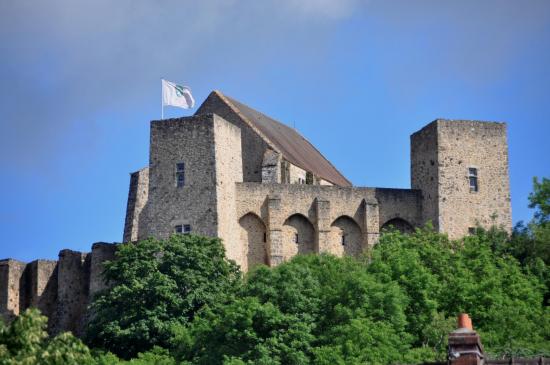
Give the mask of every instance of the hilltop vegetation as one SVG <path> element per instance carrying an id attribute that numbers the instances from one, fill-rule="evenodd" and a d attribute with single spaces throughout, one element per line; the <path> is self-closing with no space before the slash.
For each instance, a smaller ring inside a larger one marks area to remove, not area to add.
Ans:
<path id="1" fill-rule="evenodd" d="M 0 364 L 234 364 L 371 364 L 416 363 L 446 358 L 446 335 L 454 328 L 456 313 L 469 312 L 487 350 L 493 357 L 516 355 L 550 355 L 549 263 L 550 251 L 550 180 L 537 181 L 530 202 L 536 213 L 532 222 L 516 227 L 512 238 L 497 229 L 481 230 L 459 241 L 452 241 L 427 227 L 407 236 L 393 230 L 382 235 L 380 243 L 360 258 L 339 258 L 327 255 L 299 256 L 275 268 L 259 267 L 243 277 L 235 265 L 225 259 L 220 240 L 190 235 L 176 235 L 165 241 L 151 239 L 135 244 L 121 244 L 116 260 L 106 265 L 105 277 L 113 287 L 96 298 L 91 308 L 95 315 L 89 324 L 85 344 L 68 333 L 49 339 L 45 332 L 46 320 L 34 310 L 27 311 L 10 325 L 0 328 Z"/>

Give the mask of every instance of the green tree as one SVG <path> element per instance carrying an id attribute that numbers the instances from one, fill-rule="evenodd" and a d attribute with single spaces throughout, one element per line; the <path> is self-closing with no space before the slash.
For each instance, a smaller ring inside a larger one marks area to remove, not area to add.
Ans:
<path id="1" fill-rule="evenodd" d="M 539 279 L 546 287 L 545 303 L 550 303 L 550 194 L 550 179 L 546 178 L 542 178 L 541 182 L 536 178 L 533 179 L 533 191 L 529 196 L 529 207 L 535 209 L 534 218 L 527 224 L 520 222 L 514 229 L 513 235 L 507 246 L 509 252 L 521 262 L 523 266 Z"/>
<path id="2" fill-rule="evenodd" d="M 86 340 L 90 345 L 108 350 L 124 358 L 129 358 L 157 346 L 169 349 L 173 340 L 194 317 L 201 308 L 228 300 L 239 283 L 240 274 L 236 265 L 225 258 L 225 251 L 219 239 L 190 235 L 177 234 L 166 240 L 147 239 L 136 244 L 121 244 L 117 251 L 115 260 L 105 264 L 104 278 L 111 286 L 96 297 L 91 306 L 91 319 L 87 327 Z"/>
<path id="3" fill-rule="evenodd" d="M 550 265 L 550 179 L 544 178 L 540 183 L 536 177 L 533 181 L 533 191 L 529 196 L 529 207 L 535 209 L 534 218 L 526 226 L 521 222 L 515 227 L 512 241 L 510 243 L 510 252 L 525 265 L 536 265 L 537 258 L 542 260 L 545 265 Z"/>
<path id="4" fill-rule="evenodd" d="M 497 247 L 502 247 L 501 243 L 495 244 L 495 240 L 501 241 L 504 234 L 493 231 L 478 230 L 477 234 L 458 241 L 451 241 L 444 235 L 428 230 L 417 230 L 413 235 L 404 235 L 396 231 L 383 235 L 379 243 L 372 252 L 372 263 L 367 269 L 383 282 L 395 282 L 406 292 L 409 302 L 405 310 L 408 319 L 407 332 L 414 337 L 412 343 L 415 348 L 430 347 L 439 353 L 438 357 L 444 357 L 444 348 L 441 344 L 441 338 L 449 330 L 447 325 L 459 312 L 466 312 L 471 315 L 487 349 L 497 354 L 530 353 L 546 353 L 550 350 L 549 343 L 548 311 L 543 300 L 545 289 L 537 278 L 522 267 L 516 259 Z"/>
<path id="5" fill-rule="evenodd" d="M 95 364 L 90 351 L 81 341 L 69 333 L 63 333 L 53 338 L 49 338 L 46 331 L 47 323 L 47 317 L 40 315 L 39 311 L 35 309 L 28 309 L 20 315 L 7 327 L 0 320 L 0 365 L 32 365 L 36 364 L 53 365 L 80 365 Z"/>
<path id="6" fill-rule="evenodd" d="M 543 177 L 539 183 L 538 178 L 535 177 L 533 180 L 533 192 L 529 196 L 529 207 L 536 209 L 535 215 L 535 219 L 541 223 L 550 221 L 550 179 Z"/>
<path id="7" fill-rule="evenodd" d="M 250 273 L 235 302 L 211 308 L 196 319 L 191 327 L 190 342 L 181 351 L 182 357 L 199 364 L 243 363 L 270 364 L 386 363 L 402 361 L 409 350 L 409 337 L 404 330 L 406 321 L 403 311 L 406 301 L 404 294 L 395 283 L 378 283 L 366 270 L 366 262 L 350 258 L 338 258 L 327 255 L 299 256 L 273 269 L 262 267 Z"/>

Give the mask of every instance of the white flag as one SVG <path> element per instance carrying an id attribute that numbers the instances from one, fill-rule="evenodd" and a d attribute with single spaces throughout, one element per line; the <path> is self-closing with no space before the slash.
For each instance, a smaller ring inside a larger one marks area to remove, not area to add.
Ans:
<path id="1" fill-rule="evenodd" d="M 163 105 L 168 105 L 182 108 L 187 109 L 193 108 L 195 104 L 195 101 L 192 95 L 189 87 L 185 86 L 181 86 L 166 80 L 162 79 L 162 85 Z"/>

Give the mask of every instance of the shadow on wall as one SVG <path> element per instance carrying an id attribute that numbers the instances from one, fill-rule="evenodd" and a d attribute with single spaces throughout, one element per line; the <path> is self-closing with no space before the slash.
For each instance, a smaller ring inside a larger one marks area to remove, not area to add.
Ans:
<path id="1" fill-rule="evenodd" d="M 239 220 L 241 245 L 244 251 L 243 256 L 243 265 L 242 269 L 246 271 L 251 269 L 255 266 L 262 264 L 268 265 L 267 242 L 267 235 L 266 226 L 259 216 L 253 213 L 248 213 Z"/>
<path id="2" fill-rule="evenodd" d="M 380 230 L 381 232 L 386 231 L 393 229 L 396 229 L 402 233 L 406 233 L 407 234 L 415 232 L 413 227 L 410 223 L 405 220 L 401 218 L 393 218 L 388 221 L 382 225 Z"/>
<path id="3" fill-rule="evenodd" d="M 283 243 L 283 259 L 288 260 L 298 254 L 306 254 L 315 252 L 315 230 L 313 225 L 306 217 L 301 214 L 295 214 L 286 219 L 283 225 L 282 231 Z"/>
<path id="4" fill-rule="evenodd" d="M 338 256 L 346 255 L 359 256 L 362 252 L 362 234 L 361 229 L 354 219 L 348 216 L 340 216 L 331 224 L 330 239 L 330 252 Z"/>

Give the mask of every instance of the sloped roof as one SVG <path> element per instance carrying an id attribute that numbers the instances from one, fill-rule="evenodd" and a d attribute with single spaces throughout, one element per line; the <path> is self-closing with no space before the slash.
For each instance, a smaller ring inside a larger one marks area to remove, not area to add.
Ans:
<path id="1" fill-rule="evenodd" d="M 216 91 L 217 94 L 232 108 L 237 110 L 239 115 L 242 119 L 260 132 L 262 137 L 267 139 L 283 156 L 289 162 L 327 181 L 340 186 L 351 186 L 352 184 L 307 140 L 294 129 L 234 99 Z"/>

